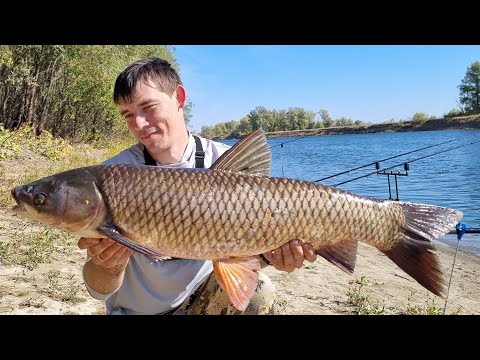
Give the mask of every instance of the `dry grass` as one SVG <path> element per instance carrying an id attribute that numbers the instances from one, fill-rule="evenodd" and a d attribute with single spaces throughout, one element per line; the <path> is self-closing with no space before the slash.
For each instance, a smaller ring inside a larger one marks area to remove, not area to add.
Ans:
<path id="1" fill-rule="evenodd" d="M 103 303 L 90 297 L 85 288 L 81 274 L 81 269 L 86 255 L 76 245 L 78 237 L 62 231 L 43 226 L 38 223 L 18 216 L 11 211 L 14 204 L 10 190 L 15 186 L 27 183 L 49 175 L 73 168 L 98 164 L 127 143 L 116 142 L 112 149 L 103 148 L 99 149 L 83 144 L 72 144 L 62 141 L 55 141 L 49 138 L 35 138 L 25 130 L 20 136 L 9 136 L 0 149 L 0 220 L 0 274 L 3 280 L 0 290 L 0 313 L 63 313 L 68 314 L 90 313 L 101 314 L 106 312 Z"/>

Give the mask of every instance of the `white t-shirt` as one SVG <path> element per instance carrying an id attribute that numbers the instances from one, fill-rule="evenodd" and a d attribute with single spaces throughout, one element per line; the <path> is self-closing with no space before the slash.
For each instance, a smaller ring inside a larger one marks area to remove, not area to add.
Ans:
<path id="1" fill-rule="evenodd" d="M 109 294 L 100 294 L 85 284 L 91 296 L 97 299 L 106 301 L 106 309 L 108 314 L 160 314 L 176 308 L 204 282 L 213 269 L 211 261 L 180 259 L 161 261 L 154 261 L 143 255 L 135 252 L 130 258 L 121 287 L 116 292 Z M 102 163 L 105 164 L 117 164 L 121 163 L 136 164 L 145 164 L 142 144 L 138 143 Z M 231 147 L 208 139 L 200 138 L 205 154 L 204 165 L 208 169 L 216 159 Z M 164 165 L 156 163 L 159 167 L 174 167 L 195 168 L 195 154 L 196 148 L 193 136 L 189 133 L 189 141 L 180 163 Z"/>

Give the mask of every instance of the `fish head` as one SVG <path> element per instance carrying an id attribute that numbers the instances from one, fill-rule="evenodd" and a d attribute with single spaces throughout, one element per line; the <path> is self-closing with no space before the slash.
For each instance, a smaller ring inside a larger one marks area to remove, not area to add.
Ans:
<path id="1" fill-rule="evenodd" d="M 19 215 L 44 224 L 84 236 L 92 236 L 92 231 L 105 219 L 105 208 L 102 196 L 95 183 L 94 177 L 87 172 L 77 169 L 46 177 L 27 184 L 14 187 L 11 191 L 12 196 L 17 203 L 12 210 Z"/>

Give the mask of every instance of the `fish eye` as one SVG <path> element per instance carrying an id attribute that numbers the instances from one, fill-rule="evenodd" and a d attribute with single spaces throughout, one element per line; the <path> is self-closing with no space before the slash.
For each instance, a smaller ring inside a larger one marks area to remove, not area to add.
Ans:
<path id="1" fill-rule="evenodd" d="M 40 193 L 36 195 L 35 194 L 34 201 L 35 205 L 41 205 L 45 202 L 46 198 L 44 194 Z"/>

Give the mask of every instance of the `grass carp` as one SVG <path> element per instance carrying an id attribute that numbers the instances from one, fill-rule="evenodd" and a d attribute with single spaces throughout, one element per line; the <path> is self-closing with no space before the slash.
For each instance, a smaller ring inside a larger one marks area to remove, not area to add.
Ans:
<path id="1" fill-rule="evenodd" d="M 459 221 L 463 214 L 456 210 L 432 205 L 374 199 L 358 195 L 332 187 L 306 181 L 270 176 L 271 156 L 270 149 L 262 131 L 255 131 L 245 137 L 225 153 L 208 169 L 180 169 L 128 164 L 101 165 L 72 169 L 12 189 L 12 195 L 18 204 L 13 209 L 19 214 L 47 225 L 86 237 L 108 237 L 132 249 L 157 260 L 173 258 L 204 259 L 212 260 L 215 276 L 234 306 L 241 311 L 245 309 L 256 287 L 260 265 L 254 255 L 273 250 L 293 239 L 300 239 L 313 245 L 315 252 L 347 273 L 354 272 L 358 240 L 374 246 L 424 287 L 440 297 L 445 295 L 445 283 L 432 240 L 446 233 Z"/>

